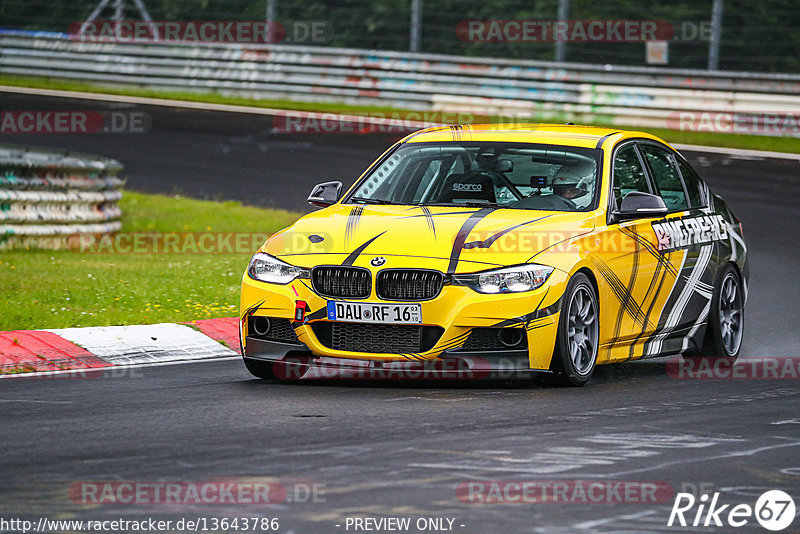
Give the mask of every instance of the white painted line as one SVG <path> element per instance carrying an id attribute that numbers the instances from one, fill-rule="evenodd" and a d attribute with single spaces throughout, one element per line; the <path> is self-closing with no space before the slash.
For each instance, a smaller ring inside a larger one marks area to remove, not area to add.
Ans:
<path id="1" fill-rule="evenodd" d="M 0 375 L 0 380 L 4 379 L 25 378 L 43 378 L 58 375 L 102 375 L 106 372 L 112 376 L 119 376 L 119 370 L 140 368 L 143 367 L 154 367 L 204 363 L 223 362 L 228 361 L 241 360 L 241 356 L 238 355 L 234 356 L 228 356 L 216 358 L 199 360 L 189 360 L 134 364 L 109 366 L 86 369 L 82 369 L 51 371 L 46 371 Z"/>
<path id="2" fill-rule="evenodd" d="M 29 88 L 0 85 L 0 92 L 5 92 L 64 98 L 70 98 L 110 102 L 169 107 L 207 111 L 214 111 L 272 116 L 289 114 L 299 117 L 314 117 L 318 118 L 323 115 L 329 115 L 343 122 L 349 121 L 379 125 L 396 125 L 399 120 L 386 117 L 377 117 L 365 115 L 348 115 L 335 112 L 312 112 L 286 109 L 266 108 L 251 106 L 220 104 L 167 99 L 84 92 Z M 417 121 L 409 121 L 403 120 L 401 124 L 422 128 L 433 126 L 441 126 L 441 124 Z"/>
<path id="3" fill-rule="evenodd" d="M 187 326 L 169 323 L 162 324 L 123 326 L 75 328 L 47 330 L 84 348 L 95 355 L 114 365 L 202 359 L 231 356 L 237 353 L 205 335 Z"/>
<path id="4" fill-rule="evenodd" d="M 265 108 L 237 105 L 219 104 L 178 100 L 85 92 L 29 88 L 13 86 L 0 85 L 0 92 L 67 98 L 145 105 L 160 106 L 209 111 L 214 111 L 274 116 L 278 115 L 289 114 L 300 116 L 319 116 L 323 112 L 310 112 L 285 109 Z M 765 158 L 796 160 L 800 161 L 800 154 L 756 150 L 681 144 L 671 144 L 675 149 L 680 150 Z M 374 124 L 394 124 L 397 122 L 390 118 L 373 117 L 360 115 L 346 115 L 335 113 L 336 116 L 344 121 L 350 121 Z M 433 123 L 409 121 L 403 121 L 404 124 L 421 127 L 437 126 Z"/>

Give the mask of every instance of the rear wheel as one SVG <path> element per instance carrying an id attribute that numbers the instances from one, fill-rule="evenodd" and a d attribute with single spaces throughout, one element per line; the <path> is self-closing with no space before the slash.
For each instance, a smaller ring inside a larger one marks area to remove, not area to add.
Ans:
<path id="1" fill-rule="evenodd" d="M 582 386 L 586 384 L 594 372 L 597 357 L 599 333 L 599 310 L 596 292 L 588 277 L 581 272 L 572 277 L 562 298 L 562 306 L 556 342 L 551 368 L 555 382 L 561 385 Z"/>
<path id="2" fill-rule="evenodd" d="M 722 357 L 734 360 L 739 356 L 743 334 L 743 318 L 744 300 L 742 284 L 738 272 L 731 264 L 727 264 L 719 273 L 712 298 L 709 320 L 700 356 Z"/>

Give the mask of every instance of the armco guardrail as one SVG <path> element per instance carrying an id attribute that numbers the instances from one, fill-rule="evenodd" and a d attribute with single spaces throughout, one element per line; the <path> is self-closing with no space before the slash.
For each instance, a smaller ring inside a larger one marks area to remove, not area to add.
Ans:
<path id="1" fill-rule="evenodd" d="M 66 248 L 70 246 L 70 239 L 79 234 L 105 234 L 118 231 L 121 227 L 121 211 L 117 204 L 122 195 L 120 189 L 123 183 L 118 174 L 123 168 L 117 161 L 84 154 L 60 152 L 48 149 L 38 149 L 9 145 L 0 145 L 0 249 L 21 248 Z"/>
<path id="2" fill-rule="evenodd" d="M 137 43 L 83 42 L 62 34 L 0 31 L 0 73 L 57 77 L 112 84 L 197 92 L 215 92 L 261 98 L 286 98 L 302 101 L 333 101 L 438 111 L 514 116 L 529 114 L 535 119 L 573 119 L 652 127 L 680 127 L 680 113 L 713 113 L 714 129 L 723 131 L 736 120 L 752 132 L 773 135 L 794 135 L 792 131 L 747 124 L 747 120 L 763 121 L 766 114 L 779 122 L 782 116 L 796 119 L 800 106 L 800 75 L 721 72 L 558 63 L 300 46 L 216 43 Z"/>

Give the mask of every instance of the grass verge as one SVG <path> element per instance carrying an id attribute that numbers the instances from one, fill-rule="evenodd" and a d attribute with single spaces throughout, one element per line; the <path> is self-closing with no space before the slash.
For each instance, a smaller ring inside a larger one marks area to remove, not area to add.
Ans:
<path id="1" fill-rule="evenodd" d="M 300 102 L 288 100 L 257 100 L 214 93 L 199 93 L 155 90 L 143 88 L 102 85 L 61 79 L 0 75 L 0 85 L 133 96 L 235 105 L 265 108 L 350 114 L 358 115 L 375 114 L 390 116 L 394 113 L 407 114 L 412 110 L 378 106 L 356 106 L 333 102 Z M 701 145 L 795 153 L 800 153 L 800 138 L 685 131 L 662 128 L 643 128 L 634 126 L 614 125 L 599 120 L 593 125 L 636 130 L 643 129 L 672 143 Z"/>
<path id="2" fill-rule="evenodd" d="M 240 281 L 253 249 L 228 251 L 225 246 L 217 253 L 194 252 L 197 247 L 181 246 L 177 249 L 187 252 L 110 252 L 98 245 L 83 252 L 70 250 L 52 251 L 41 250 L 0 252 L 0 293 L 4 307 L 0 317 L 0 330 L 56 328 L 173 322 L 237 315 Z M 243 243 L 250 243 L 291 224 L 299 215 L 285 211 L 246 207 L 237 202 L 217 202 L 126 192 L 120 203 L 123 213 L 123 233 L 189 233 L 214 236 L 235 232 L 248 235 Z M 123 250 L 129 250 L 128 241 L 120 241 Z"/>

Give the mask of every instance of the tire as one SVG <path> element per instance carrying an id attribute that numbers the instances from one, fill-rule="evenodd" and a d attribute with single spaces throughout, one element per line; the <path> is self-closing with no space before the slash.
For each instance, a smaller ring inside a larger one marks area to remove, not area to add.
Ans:
<path id="1" fill-rule="evenodd" d="M 244 364 L 248 371 L 255 377 L 260 379 L 271 380 L 276 379 L 273 367 L 274 363 L 247 358 L 243 358 Z"/>
<path id="2" fill-rule="evenodd" d="M 551 381 L 558 385 L 571 386 L 583 386 L 589 381 L 595 369 L 598 351 L 599 331 L 599 308 L 597 294 L 589 278 L 584 273 L 578 273 L 570 279 L 563 297 L 555 347 L 550 369 L 553 373 Z"/>
<path id="3" fill-rule="evenodd" d="M 738 358 L 743 337 L 744 301 L 744 295 L 741 279 L 735 267 L 729 263 L 722 268 L 717 276 L 709 314 L 709 319 L 702 347 L 698 356 L 709 357 L 723 357 L 733 362 Z"/>

